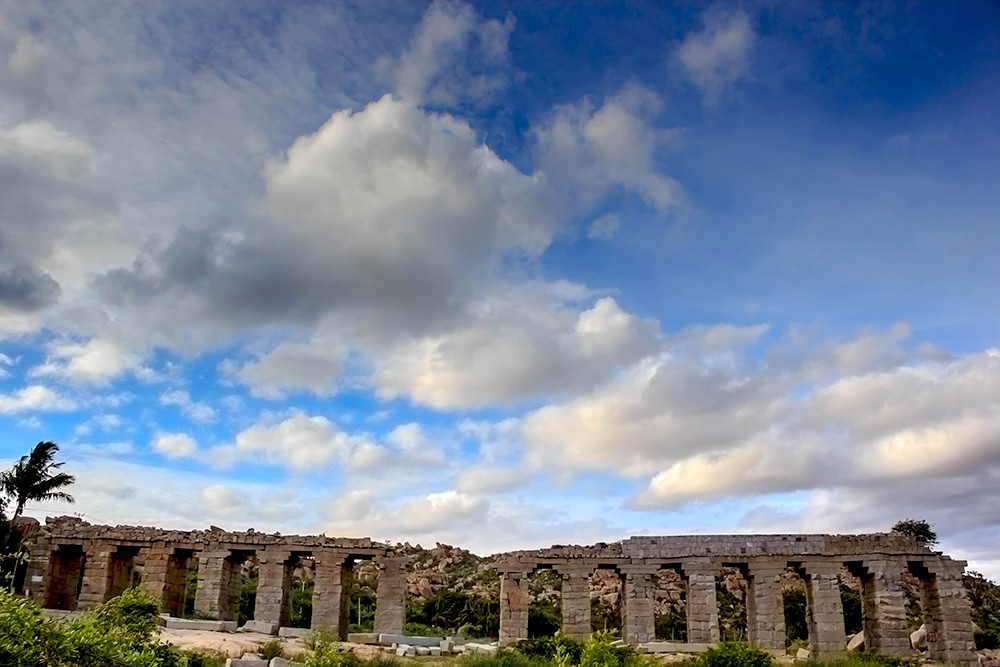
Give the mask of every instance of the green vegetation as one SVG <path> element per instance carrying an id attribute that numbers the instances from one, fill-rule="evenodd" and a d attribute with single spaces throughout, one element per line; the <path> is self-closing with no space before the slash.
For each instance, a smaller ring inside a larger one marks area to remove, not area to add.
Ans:
<path id="1" fill-rule="evenodd" d="M 499 633 L 499 604 L 497 600 L 448 589 L 440 589 L 423 601 L 410 600 L 407 604 L 406 613 L 406 632 L 415 635 L 439 636 L 454 635 L 466 637 L 496 637 Z"/>
<path id="2" fill-rule="evenodd" d="M 24 667 L 206 667 L 212 664 L 202 657 L 178 651 L 154 638 L 156 624 L 157 604 L 151 597 L 137 590 L 130 590 L 73 621 L 53 620 L 44 616 L 38 606 L 25 599 L 0 590 L 0 664 Z"/>
<path id="3" fill-rule="evenodd" d="M 312 653 L 306 660 L 307 667 L 401 667 L 401 663 L 393 657 L 380 654 L 368 659 L 362 659 L 351 653 L 343 650 L 332 634 L 323 632 L 310 633 L 306 643 Z"/>
<path id="4" fill-rule="evenodd" d="M 905 519 L 898 522 L 892 527 L 891 532 L 909 536 L 914 538 L 918 541 L 928 545 L 936 544 L 938 540 L 937 534 L 927 520 L 919 519 Z"/>
<path id="5" fill-rule="evenodd" d="M 725 642 L 715 647 L 711 648 L 694 658 L 695 667 L 773 667 L 775 661 L 770 654 L 762 650 L 741 642 Z"/>
<path id="6" fill-rule="evenodd" d="M 805 591 L 797 588 L 783 591 L 784 617 L 785 622 L 786 646 L 791 646 L 798 641 L 808 640 L 807 601 Z"/>
<path id="7" fill-rule="evenodd" d="M 267 661 L 269 661 L 274 658 L 284 657 L 283 645 L 279 639 L 273 639 L 261 645 L 257 652 L 258 656 Z"/>
<path id="8" fill-rule="evenodd" d="M 972 617 L 979 630 L 975 636 L 977 648 L 984 649 L 993 649 L 1000 648 L 1000 585 L 987 579 L 977 572 L 971 571 L 964 576 L 964 583 L 970 599 L 972 610 Z"/>

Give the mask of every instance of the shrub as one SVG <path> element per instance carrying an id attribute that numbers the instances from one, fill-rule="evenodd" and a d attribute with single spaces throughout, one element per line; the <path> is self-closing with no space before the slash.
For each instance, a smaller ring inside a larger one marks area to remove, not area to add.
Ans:
<path id="1" fill-rule="evenodd" d="M 147 640 L 151 638 L 157 627 L 158 604 L 152 596 L 137 589 L 130 589 L 96 608 L 92 613 L 93 619 L 98 626 L 109 631 L 122 631 L 137 641 Z"/>
<path id="2" fill-rule="evenodd" d="M 557 658 L 557 654 L 561 654 L 572 664 L 579 664 L 584 644 L 564 635 L 561 631 L 552 636 L 523 640 L 516 645 L 517 651 L 529 657 L 551 660 Z"/>
<path id="3" fill-rule="evenodd" d="M 275 658 L 283 657 L 284 652 L 281 640 L 273 639 L 261 645 L 257 652 L 262 659 L 269 661 Z"/>
<path id="4" fill-rule="evenodd" d="M 765 651 L 740 642 L 725 642 L 715 647 L 710 648 L 698 657 L 697 662 L 698 667 L 774 667 L 775 663 L 771 655 Z"/>
<path id="5" fill-rule="evenodd" d="M 519 651 L 501 650 L 494 654 L 476 653 L 464 654 L 457 661 L 459 667 L 553 667 L 552 660 L 536 655 L 528 655 Z"/>

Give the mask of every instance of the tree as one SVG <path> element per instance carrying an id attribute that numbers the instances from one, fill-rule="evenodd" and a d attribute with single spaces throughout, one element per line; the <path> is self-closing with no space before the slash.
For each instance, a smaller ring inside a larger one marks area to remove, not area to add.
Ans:
<path id="1" fill-rule="evenodd" d="M 14 504 L 15 509 L 12 519 L 12 523 L 22 515 L 26 503 L 30 501 L 61 500 L 70 503 L 74 502 L 73 496 L 61 490 L 75 482 L 73 475 L 58 471 L 65 463 L 55 462 L 54 458 L 59 449 L 54 442 L 38 442 L 29 455 L 24 456 L 9 470 L 0 475 L 0 487 Z"/>
<path id="2" fill-rule="evenodd" d="M 924 544 L 931 545 L 936 544 L 938 540 L 937 535 L 930 524 L 926 520 L 920 519 L 905 519 L 896 523 L 892 528 L 892 532 L 909 536 Z"/>

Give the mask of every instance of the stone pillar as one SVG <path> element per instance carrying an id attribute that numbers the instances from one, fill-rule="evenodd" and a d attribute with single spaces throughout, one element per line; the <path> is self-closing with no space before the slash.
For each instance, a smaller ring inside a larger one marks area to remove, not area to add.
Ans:
<path id="1" fill-rule="evenodd" d="M 291 554 L 287 551 L 270 549 L 258 555 L 258 581 L 255 601 L 254 620 L 273 624 L 279 627 L 288 625 L 290 617 L 290 575 L 291 567 L 289 561 Z"/>
<path id="2" fill-rule="evenodd" d="M 375 633 L 402 634 L 405 618 L 405 597 L 406 593 L 405 558 L 385 557 L 378 561 L 381 570 L 377 585 L 377 594 L 374 628 Z"/>
<path id="3" fill-rule="evenodd" d="M 842 564 L 838 562 L 804 562 L 802 568 L 806 585 L 808 631 L 810 648 L 814 657 L 823 658 L 843 654 L 846 649 L 846 633 L 840 587 L 840 580 L 839 576 Z"/>
<path id="4" fill-rule="evenodd" d="M 765 650 L 783 652 L 785 647 L 785 625 L 783 595 L 781 578 L 786 568 L 787 562 L 762 558 L 749 563 L 747 577 L 748 587 L 746 599 L 748 638 L 755 646 Z"/>
<path id="5" fill-rule="evenodd" d="M 523 639 L 528 639 L 528 617 L 530 602 L 528 591 L 528 574 L 521 572 L 505 572 L 501 574 L 500 593 L 500 606 L 499 639 L 501 645 L 512 645 Z"/>
<path id="6" fill-rule="evenodd" d="M 719 641 L 720 635 L 719 630 L 718 607 L 716 592 L 716 582 L 717 568 L 710 561 L 689 561 L 682 565 L 683 574 L 687 580 L 687 607 L 688 643 L 714 643 Z"/>
<path id="7" fill-rule="evenodd" d="M 344 612 L 343 602 L 344 594 L 344 555 L 320 552 L 316 554 L 311 628 L 315 630 L 323 630 L 335 633 L 342 639 L 346 639 L 347 623 L 348 619 Z"/>
<path id="8" fill-rule="evenodd" d="M 901 561 L 883 559 L 863 561 L 867 571 L 862 577 L 865 645 L 868 649 L 877 650 L 888 655 L 903 656 L 910 654 L 909 634 L 906 624 L 905 595 L 902 586 L 902 573 L 905 566 Z"/>
<path id="9" fill-rule="evenodd" d="M 623 576 L 622 595 L 622 635 L 625 641 L 633 644 L 650 642 L 655 640 L 655 602 L 653 592 L 652 577 L 651 573 L 626 570 Z"/>
<path id="10" fill-rule="evenodd" d="M 171 570 L 176 568 L 176 561 L 171 562 L 174 550 L 163 542 L 157 542 L 146 549 L 145 562 L 145 575 L 140 587 L 157 601 L 161 612 L 176 616 L 176 594 L 171 589 L 176 583 L 176 575 L 172 576 Z"/>
<path id="11" fill-rule="evenodd" d="M 937 661 L 944 661 L 967 665 L 976 665 L 978 659 L 975 647 L 970 605 L 962 578 L 965 563 L 960 561 L 947 561 L 933 568 L 926 578 L 921 578 L 925 618 L 930 628 L 928 639 L 928 658 Z"/>
<path id="12" fill-rule="evenodd" d="M 561 593 L 562 611 L 562 632 L 567 636 L 579 639 L 585 638 L 591 633 L 591 612 L 589 595 L 591 570 L 587 568 L 577 568 L 562 573 L 562 589 Z"/>
<path id="13" fill-rule="evenodd" d="M 209 618 L 220 620 L 237 620 L 240 571 L 243 559 L 234 557 L 228 550 L 202 552 L 199 557 L 198 586 L 195 602 L 195 611 Z"/>

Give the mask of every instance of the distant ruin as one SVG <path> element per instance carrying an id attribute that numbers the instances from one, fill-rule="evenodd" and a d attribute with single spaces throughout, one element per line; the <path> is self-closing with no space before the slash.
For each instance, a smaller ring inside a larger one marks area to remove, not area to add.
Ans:
<path id="1" fill-rule="evenodd" d="M 965 563 L 936 552 L 909 537 L 896 534 L 857 535 L 745 535 L 634 537 L 615 543 L 586 546 L 562 546 L 503 554 L 496 565 L 501 578 L 499 642 L 509 645 L 528 637 L 528 578 L 537 569 L 552 569 L 562 580 L 562 630 L 579 638 L 591 632 L 588 580 L 597 569 L 613 570 L 622 582 L 622 636 L 633 645 L 654 642 L 653 576 L 666 569 L 675 570 L 686 583 L 687 642 L 706 645 L 720 640 L 716 583 L 722 568 L 737 567 L 747 580 L 747 628 L 750 642 L 769 651 L 785 650 L 785 625 L 780 576 L 790 567 L 805 581 L 810 650 L 818 657 L 844 653 L 846 636 L 839 575 L 845 569 L 861 581 L 864 646 L 893 656 L 911 654 L 902 581 L 905 571 L 920 581 L 922 615 L 927 628 L 928 659 L 968 664 L 976 662 L 970 607 L 961 581 Z M 376 592 L 375 633 L 402 634 L 405 618 L 407 558 L 390 545 L 370 540 L 209 530 L 177 531 L 142 527 L 93 525 L 71 517 L 50 518 L 34 543 L 25 585 L 27 593 L 47 609 L 84 609 L 102 603 L 132 586 L 134 569 L 141 564 L 144 573 L 139 585 L 158 600 L 164 613 L 181 616 L 189 571 L 197 567 L 197 589 L 194 608 L 200 617 L 231 621 L 236 619 L 240 567 L 249 558 L 255 558 L 259 569 L 254 621 L 280 626 L 289 624 L 291 571 L 305 557 L 315 562 L 312 626 L 347 637 L 349 584 L 356 563 L 370 559 L 380 570 Z"/>

